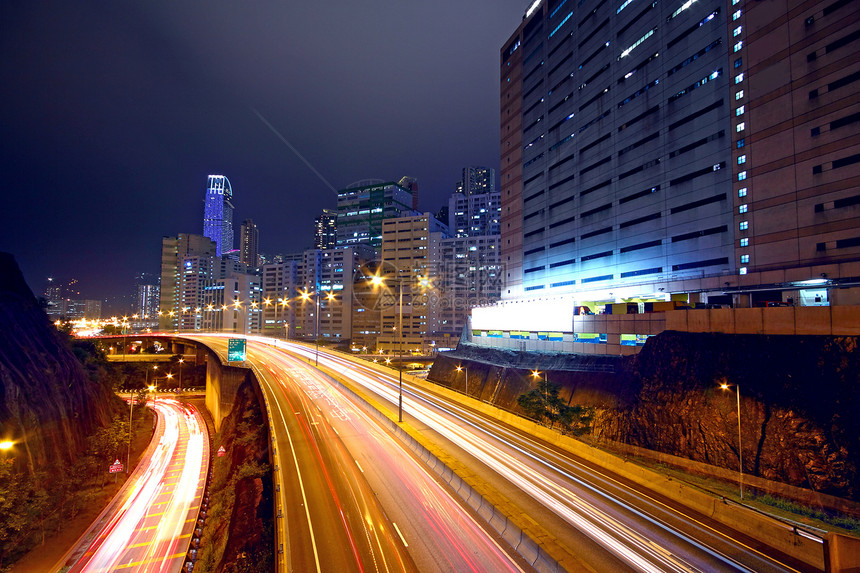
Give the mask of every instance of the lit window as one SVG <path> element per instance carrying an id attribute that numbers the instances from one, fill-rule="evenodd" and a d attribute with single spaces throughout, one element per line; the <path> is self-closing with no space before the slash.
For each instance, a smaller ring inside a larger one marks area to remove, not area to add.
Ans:
<path id="1" fill-rule="evenodd" d="M 747 196 L 748 189 L 745 187 L 738 189 L 738 197 L 743 197 Z"/>
<path id="2" fill-rule="evenodd" d="M 747 172 L 745 171 L 741 171 L 743 172 L 738 173 L 738 181 L 740 181 L 745 180 L 747 176 Z"/>
<path id="3" fill-rule="evenodd" d="M 745 127 L 745 122 L 740 122 L 736 127 L 736 132 L 740 132 L 744 131 Z"/>
<path id="4" fill-rule="evenodd" d="M 637 47 L 643 42 L 655 33 L 656 29 L 657 28 L 653 28 L 641 37 L 635 42 L 623 51 L 622 52 L 618 59 L 620 60 L 628 55 Z"/>
<path id="5" fill-rule="evenodd" d="M 749 226 L 749 222 L 747 221 L 741 221 L 739 224 L 739 230 L 744 231 L 744 230 L 748 230 Z"/>
<path id="6" fill-rule="evenodd" d="M 742 264 L 746 264 L 750 262 L 749 261 L 750 258 L 748 254 L 745 254 L 740 256 L 740 261 Z"/>
<path id="7" fill-rule="evenodd" d="M 740 18 L 741 14 L 741 10 L 738 10 L 733 13 L 732 20 L 734 21 Z"/>
<path id="8" fill-rule="evenodd" d="M 747 267 L 741 267 L 739 270 L 739 274 L 742 275 L 746 275 L 747 273 Z"/>
<path id="9" fill-rule="evenodd" d="M 742 49 L 743 45 L 743 41 L 738 41 L 734 46 L 734 53 L 736 53 Z"/>
<path id="10" fill-rule="evenodd" d="M 749 238 L 741 238 L 740 241 L 740 247 L 747 247 L 749 244 Z"/>
<path id="11" fill-rule="evenodd" d="M 732 4 L 733 6 L 739 4 L 740 2 L 740 0 L 732 0 Z"/>
<path id="12" fill-rule="evenodd" d="M 739 149 L 744 147 L 745 145 L 745 140 L 746 139 L 742 138 L 737 141 L 736 146 Z"/>
<path id="13" fill-rule="evenodd" d="M 741 106 L 736 109 L 736 117 L 743 115 L 745 112 L 745 106 Z"/>
<path id="14" fill-rule="evenodd" d="M 738 90 L 740 91 L 736 92 L 735 97 L 736 101 L 739 100 L 741 100 L 744 96 L 744 90 Z"/>
<path id="15" fill-rule="evenodd" d="M 744 155 L 742 155 L 738 157 L 737 162 L 739 165 L 744 164 L 745 164 L 746 160 L 746 156 Z"/>
<path id="16" fill-rule="evenodd" d="M 748 210 L 748 206 L 747 204 L 743 204 L 739 206 L 739 213 L 742 214 L 747 212 Z"/>
<path id="17" fill-rule="evenodd" d="M 737 84 L 741 83 L 744 79 L 744 73 L 739 73 L 735 78 L 735 84 Z"/>
<path id="18" fill-rule="evenodd" d="M 739 58 L 735 60 L 733 64 L 734 68 L 736 69 L 742 66 L 742 58 Z"/>
<path id="19" fill-rule="evenodd" d="M 742 33 L 742 26 L 737 26 L 733 31 L 733 37 L 736 37 Z"/>

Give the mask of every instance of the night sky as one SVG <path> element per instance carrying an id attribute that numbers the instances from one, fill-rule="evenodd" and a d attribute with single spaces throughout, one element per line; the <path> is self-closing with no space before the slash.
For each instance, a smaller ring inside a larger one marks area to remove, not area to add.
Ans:
<path id="1" fill-rule="evenodd" d="M 0 2 L 0 191 L 3 201 L 0 249 L 14 254 L 32 289 L 40 295 L 47 276 L 78 280 L 82 298 L 114 299 L 131 293 L 135 273 L 159 273 L 161 236 L 202 232 L 203 199 L 207 174 L 225 174 L 234 186 L 235 229 L 247 217 L 259 226 L 261 250 L 269 254 L 296 252 L 312 245 L 312 222 L 322 209 L 336 207 L 335 190 L 369 177 L 395 181 L 405 174 L 419 178 L 421 210 L 435 212 L 446 200 L 465 165 L 499 166 L 498 51 L 522 19 L 526 0 L 307 2 L 30 2 L 17 0 Z M 255 114 L 255 109 L 314 168 L 310 168 Z"/>

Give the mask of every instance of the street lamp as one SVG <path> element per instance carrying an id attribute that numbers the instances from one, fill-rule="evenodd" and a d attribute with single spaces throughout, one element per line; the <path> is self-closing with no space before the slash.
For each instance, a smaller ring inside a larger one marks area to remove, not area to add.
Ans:
<path id="1" fill-rule="evenodd" d="M 555 421 L 551 419 L 550 410 L 548 400 L 548 372 L 544 374 L 543 379 L 545 383 L 544 394 L 544 408 L 545 416 L 551 420 L 550 427 L 551 429 Z M 539 383 L 540 379 L 541 372 L 537 370 L 532 370 L 532 375 Z"/>
<path id="2" fill-rule="evenodd" d="M 740 396 L 739 385 L 735 384 L 735 388 L 737 408 L 738 428 L 738 445 L 739 467 L 738 469 L 739 473 L 739 481 L 740 499 L 743 500 L 743 474 L 742 451 L 741 426 L 740 407 Z M 730 386 L 726 383 L 722 383 L 719 387 L 723 390 L 728 390 Z"/>
<path id="3" fill-rule="evenodd" d="M 458 372 L 463 371 L 465 372 L 465 392 L 468 396 L 468 368 L 459 365 L 455 368 Z"/>
<path id="4" fill-rule="evenodd" d="M 398 421 L 402 423 L 402 368 L 403 364 L 402 347 L 402 340 L 403 334 L 402 329 L 403 307 L 403 300 L 402 277 L 398 277 L 391 279 L 396 282 L 398 289 L 398 302 L 399 308 L 398 315 L 399 319 L 398 328 L 398 344 L 399 366 L 399 379 L 398 402 Z M 384 280 L 381 276 L 375 275 L 371 280 L 372 286 L 384 286 Z"/>
<path id="5" fill-rule="evenodd" d="M 184 362 L 184 358 L 180 358 L 178 361 L 179 365 L 179 391 L 181 394 L 182 388 L 181 375 L 182 369 L 182 365 Z"/>

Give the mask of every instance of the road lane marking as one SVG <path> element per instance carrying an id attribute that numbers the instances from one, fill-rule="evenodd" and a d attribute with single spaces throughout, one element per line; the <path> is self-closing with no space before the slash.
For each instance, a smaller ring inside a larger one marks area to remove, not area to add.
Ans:
<path id="1" fill-rule="evenodd" d="M 311 538 L 317 572 L 321 573 L 319 557 L 312 524 L 301 472 L 295 452 L 295 450 L 287 424 L 280 406 L 280 401 L 276 400 L 275 402 L 278 407 L 289 443 L 291 452 L 296 469 L 303 501 L 306 517 Z"/>
<path id="2" fill-rule="evenodd" d="M 395 522 L 391 522 L 394 527 L 404 545 L 404 547 L 408 547 L 408 543 L 406 541 L 399 528 Z"/>

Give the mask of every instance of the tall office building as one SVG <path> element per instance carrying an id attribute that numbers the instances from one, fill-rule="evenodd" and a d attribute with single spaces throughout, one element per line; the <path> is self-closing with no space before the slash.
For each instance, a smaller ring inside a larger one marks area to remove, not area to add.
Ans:
<path id="1" fill-rule="evenodd" d="M 438 275 L 441 241 L 448 236 L 448 228 L 429 213 L 419 215 L 402 217 L 385 220 L 383 225 L 381 273 L 386 282 L 388 304 L 381 304 L 382 324 L 376 346 L 381 349 L 396 352 L 402 347 L 404 353 L 414 350 L 427 350 L 435 345 L 435 335 L 439 329 L 440 294 L 433 289 L 438 288 Z M 402 288 L 403 308 L 398 305 Z M 398 328 L 402 317 L 402 331 Z"/>
<path id="2" fill-rule="evenodd" d="M 455 186 L 455 192 L 466 195 L 491 193 L 496 191 L 495 170 L 490 168 L 478 167 L 467 167 L 462 170 L 462 178 Z"/>
<path id="3" fill-rule="evenodd" d="M 337 211 L 324 208 L 322 214 L 314 220 L 314 248 L 322 250 L 332 249 L 337 246 Z"/>
<path id="4" fill-rule="evenodd" d="M 136 300 L 135 307 L 135 313 L 139 316 L 134 326 L 145 328 L 151 327 L 157 325 L 158 312 L 159 308 L 159 277 L 150 273 L 141 273 L 135 277 Z"/>
<path id="5" fill-rule="evenodd" d="M 499 235 L 501 227 L 500 219 L 501 209 L 499 191 L 476 194 L 453 193 L 449 199 L 447 222 L 452 235 L 456 237 L 470 237 L 486 235 Z"/>
<path id="6" fill-rule="evenodd" d="M 843 0 L 822 0 L 795 5 L 745 0 L 731 7 L 730 42 L 731 88 L 725 96 L 731 107 L 733 229 L 736 233 L 733 258 L 743 279 L 740 287 L 798 282 L 808 279 L 830 287 L 820 294 L 799 292 L 800 303 L 823 296 L 834 304 L 860 304 L 860 289 L 850 288 L 860 275 L 860 138 L 860 3 Z"/>
<path id="7" fill-rule="evenodd" d="M 240 244 L 239 261 L 245 264 L 252 269 L 260 266 L 259 261 L 259 234 L 257 225 L 250 219 L 245 219 L 240 227 Z"/>
<path id="8" fill-rule="evenodd" d="M 585 301 L 612 301 L 623 298 L 661 298 L 677 292 L 698 300 L 715 298 L 749 306 L 759 296 L 776 296 L 823 277 L 829 285 L 848 286 L 860 273 L 860 216 L 856 182 L 860 171 L 860 143 L 854 135 L 860 104 L 860 60 L 856 56 L 860 35 L 860 4 L 843 0 L 824 0 L 790 8 L 775 3 L 729 0 L 714 2 L 619 0 L 615 2 L 536 1 L 501 51 L 501 247 L 506 283 L 503 297 L 566 296 Z"/>
<path id="9" fill-rule="evenodd" d="M 229 180 L 224 175 L 209 175 L 204 205 L 204 214 L 203 235 L 216 243 L 216 257 L 233 250 L 234 235 L 233 228 L 233 212 L 234 208 L 232 203 L 233 193 Z"/>
<path id="10" fill-rule="evenodd" d="M 161 282 L 158 326 L 161 331 L 179 330 L 183 311 L 188 308 L 195 308 L 202 303 L 202 296 L 199 291 L 191 288 L 192 283 L 202 288 L 204 281 L 211 278 L 213 263 L 216 251 L 216 244 L 207 237 L 193 234 L 180 234 L 176 236 L 167 236 L 162 238 L 162 249 Z"/>
<path id="11" fill-rule="evenodd" d="M 384 220 L 414 214 L 412 207 L 413 199 L 412 192 L 396 183 L 379 180 L 364 180 L 352 184 L 345 189 L 338 191 L 337 222 L 337 246 L 369 245 L 375 249 L 379 249 L 382 242 L 382 225 Z"/>

